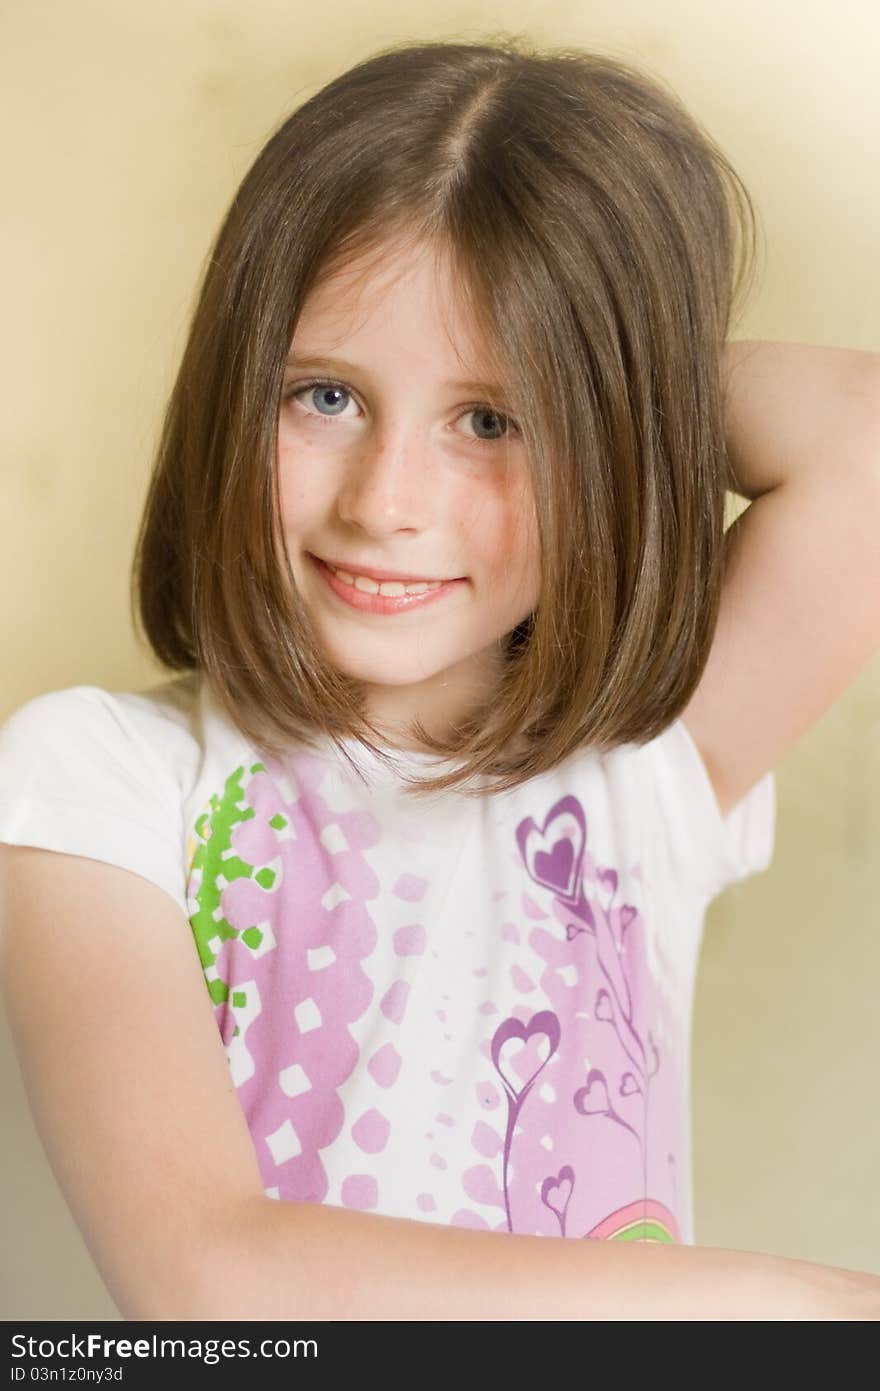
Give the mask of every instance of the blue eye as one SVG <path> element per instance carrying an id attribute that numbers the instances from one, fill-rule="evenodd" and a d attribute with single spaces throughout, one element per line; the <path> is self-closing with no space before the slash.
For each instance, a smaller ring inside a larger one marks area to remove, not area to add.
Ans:
<path id="1" fill-rule="evenodd" d="M 474 437 L 471 442 L 482 447 L 490 447 L 503 443 L 513 437 L 519 438 L 522 432 L 512 418 L 485 403 L 474 403 L 466 407 L 459 416 L 459 421 L 468 415 L 500 423 L 503 427 L 502 434 L 486 439 Z M 354 399 L 350 389 L 341 382 L 331 379 L 316 379 L 304 383 L 300 383 L 287 390 L 284 396 L 285 401 L 295 399 L 309 391 L 320 400 L 321 393 Z M 306 413 L 326 426 L 341 416 L 348 402 L 344 400 L 330 403 L 330 413 L 325 414 L 320 411 Z"/>
<path id="2" fill-rule="evenodd" d="M 492 439 L 478 439 L 476 443 L 487 444 L 499 443 L 508 437 L 508 433 L 519 435 L 519 430 L 510 417 L 485 405 L 475 405 L 467 408 L 464 414 L 470 414 L 478 418 L 487 419 L 497 422 L 502 422 L 505 428 L 503 434 Z"/>
<path id="3" fill-rule="evenodd" d="M 290 397 L 295 397 L 300 395 L 305 391 L 309 390 L 314 393 L 320 388 L 326 392 L 331 392 L 339 395 L 348 396 L 349 394 L 346 389 L 342 384 L 330 381 L 317 381 L 305 384 L 289 393 Z M 339 409 L 336 409 L 335 415 L 339 413 Z M 344 402 L 341 407 L 344 408 Z"/>

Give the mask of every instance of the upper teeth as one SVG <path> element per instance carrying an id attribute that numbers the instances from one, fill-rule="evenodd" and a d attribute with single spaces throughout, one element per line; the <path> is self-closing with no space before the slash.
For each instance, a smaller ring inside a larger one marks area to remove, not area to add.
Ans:
<path id="1" fill-rule="evenodd" d="M 421 581 L 409 584 L 404 584 L 398 581 L 388 581 L 378 582 L 371 578 L 363 576 L 354 576 L 343 570 L 333 566 L 328 563 L 328 567 L 344 582 L 350 584 L 364 592 L 384 595 L 392 597 L 423 592 L 441 586 L 445 582 L 441 580 L 430 582 Z"/>

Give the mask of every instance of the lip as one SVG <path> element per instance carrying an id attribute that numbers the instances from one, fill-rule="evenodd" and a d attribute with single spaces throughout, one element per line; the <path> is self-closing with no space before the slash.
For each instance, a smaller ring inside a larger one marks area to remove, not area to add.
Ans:
<path id="1" fill-rule="evenodd" d="M 418 583 L 422 582 L 433 583 L 435 579 L 443 577 L 425 577 L 391 571 L 381 572 L 374 567 L 350 564 L 346 562 L 324 560 L 323 563 L 328 564 L 338 570 L 342 570 L 353 575 L 371 578 L 379 582 L 383 581 L 409 583 Z M 320 557 L 312 557 L 320 560 Z"/>
<path id="2" fill-rule="evenodd" d="M 329 590 L 349 607 L 362 612 L 386 615 L 402 612 L 414 608 L 422 608 L 427 604 L 437 601 L 458 587 L 468 582 L 465 578 L 451 580 L 434 589 L 418 594 L 394 597 L 367 593 L 345 583 L 335 575 L 326 562 L 310 553 L 306 553 Z"/>

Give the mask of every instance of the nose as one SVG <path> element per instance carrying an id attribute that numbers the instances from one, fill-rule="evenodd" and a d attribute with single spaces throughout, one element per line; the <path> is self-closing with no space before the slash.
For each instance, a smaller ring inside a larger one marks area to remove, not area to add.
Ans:
<path id="1" fill-rule="evenodd" d="M 436 495 L 436 479 L 431 479 L 427 448 L 424 437 L 418 432 L 401 427 L 365 444 L 350 461 L 337 498 L 337 510 L 341 520 L 377 536 L 401 529 L 422 530 L 427 523 L 432 495 Z"/>

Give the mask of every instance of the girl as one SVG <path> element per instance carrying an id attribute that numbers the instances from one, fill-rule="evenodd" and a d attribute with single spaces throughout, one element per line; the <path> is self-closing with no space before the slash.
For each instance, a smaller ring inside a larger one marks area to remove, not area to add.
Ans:
<path id="1" fill-rule="evenodd" d="M 136 618 L 171 680 L 140 693 L 81 686 L 36 697 L 8 719 L 0 738 L 3 988 L 34 1115 L 59 1183 L 109 1290 L 127 1318 L 878 1318 L 880 1278 L 755 1253 L 694 1248 L 690 1158 L 689 1017 L 705 907 L 728 884 L 769 866 L 774 835 L 774 765 L 880 645 L 878 606 L 850 603 L 877 574 L 877 361 L 868 354 L 819 354 L 841 379 L 834 396 L 808 349 L 786 356 L 782 385 L 759 352 L 724 345 L 755 243 L 749 198 L 723 156 L 666 89 L 619 61 L 578 51 L 537 52 L 518 41 L 395 46 L 334 80 L 279 126 L 244 179 L 212 249 L 162 435 L 134 561 Z M 824 481 L 814 437 L 845 392 L 849 447 L 835 418 L 837 475 Z M 724 535 L 725 489 L 760 500 Z M 803 554 L 821 520 L 824 590 Z M 863 557 L 832 569 L 832 547 Z"/>

